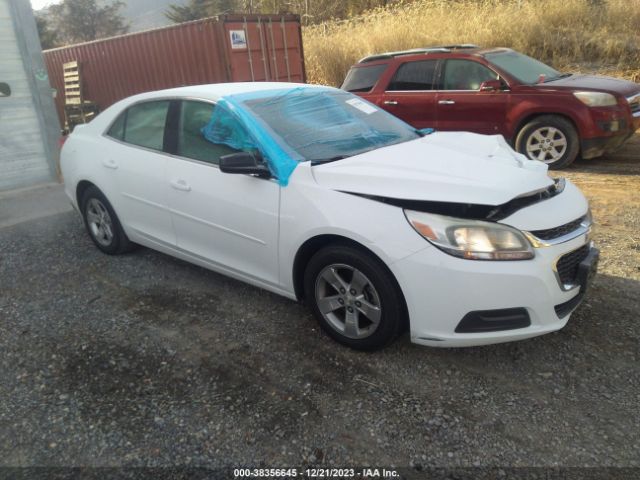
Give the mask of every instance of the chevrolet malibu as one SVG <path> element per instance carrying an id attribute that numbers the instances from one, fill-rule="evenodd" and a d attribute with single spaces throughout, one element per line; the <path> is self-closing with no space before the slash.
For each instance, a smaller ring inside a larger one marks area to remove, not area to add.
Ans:
<path id="1" fill-rule="evenodd" d="M 587 200 L 571 182 L 547 176 L 547 165 L 514 152 L 500 136 L 417 130 L 361 98 L 334 88 L 283 83 L 240 83 L 188 87 L 142 94 L 120 101 L 71 134 L 61 150 L 61 163 L 66 193 L 83 218 L 89 235 L 101 252 L 118 255 L 138 243 L 309 305 L 323 329 L 334 339 L 356 349 L 381 348 L 407 329 L 413 342 L 431 346 L 471 346 L 525 339 L 563 328 L 582 299 L 597 265 L 598 252 L 591 243 L 591 218 Z"/>

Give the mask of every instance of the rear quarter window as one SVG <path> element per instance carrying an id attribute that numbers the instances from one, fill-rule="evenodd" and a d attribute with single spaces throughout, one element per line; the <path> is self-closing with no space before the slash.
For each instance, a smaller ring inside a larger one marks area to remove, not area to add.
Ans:
<path id="1" fill-rule="evenodd" d="M 349 71 L 345 79 L 341 88 L 344 90 L 351 92 L 367 92 L 371 90 L 377 82 L 381 75 L 387 68 L 386 63 L 381 65 L 377 65 L 354 67 Z"/>

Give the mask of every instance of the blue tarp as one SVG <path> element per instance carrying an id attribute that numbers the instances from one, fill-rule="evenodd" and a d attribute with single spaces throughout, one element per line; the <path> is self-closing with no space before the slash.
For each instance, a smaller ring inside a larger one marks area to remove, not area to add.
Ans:
<path id="1" fill-rule="evenodd" d="M 225 96 L 218 101 L 210 122 L 201 130 L 205 138 L 213 143 L 224 144 L 238 150 L 258 150 L 266 161 L 273 175 L 282 186 L 286 186 L 290 176 L 300 161 L 323 161 L 350 156 L 370 150 L 419 137 L 415 129 L 375 106 L 347 92 L 327 87 L 296 87 L 291 89 L 271 90 Z"/>

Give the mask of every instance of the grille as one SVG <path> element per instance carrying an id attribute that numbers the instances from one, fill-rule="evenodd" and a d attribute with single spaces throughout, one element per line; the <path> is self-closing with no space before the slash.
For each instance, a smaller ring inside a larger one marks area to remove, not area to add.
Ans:
<path id="1" fill-rule="evenodd" d="M 588 256 L 590 247 L 588 243 L 586 245 L 563 256 L 559 259 L 556 265 L 557 271 L 560 279 L 563 284 L 568 285 L 574 283 L 578 274 L 579 264 Z"/>
<path id="2" fill-rule="evenodd" d="M 540 239 L 545 240 L 552 240 L 563 236 L 576 230 L 581 224 L 585 217 L 583 216 L 573 221 L 563 225 L 556 227 L 544 230 L 531 231 L 530 233 Z"/>

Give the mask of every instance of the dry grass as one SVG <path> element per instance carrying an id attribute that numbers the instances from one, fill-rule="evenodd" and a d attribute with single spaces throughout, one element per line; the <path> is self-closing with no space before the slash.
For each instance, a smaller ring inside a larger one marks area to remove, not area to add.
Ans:
<path id="1" fill-rule="evenodd" d="M 361 57 L 373 53 L 451 43 L 473 43 L 485 46 L 508 46 L 551 64 L 560 69 L 589 72 L 597 71 L 640 81 L 640 0 L 420 0 L 396 4 L 391 8 L 374 10 L 365 15 L 345 21 L 327 23 L 305 28 L 303 32 L 308 82 L 339 85 L 350 66 Z"/>

